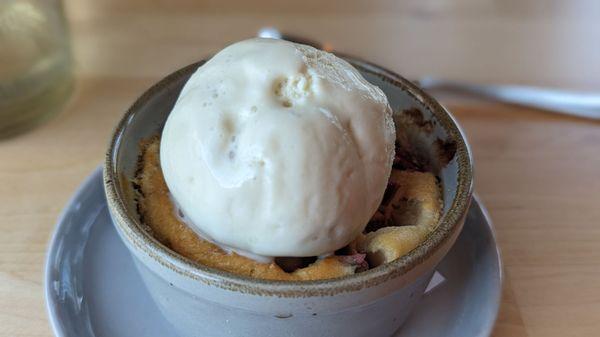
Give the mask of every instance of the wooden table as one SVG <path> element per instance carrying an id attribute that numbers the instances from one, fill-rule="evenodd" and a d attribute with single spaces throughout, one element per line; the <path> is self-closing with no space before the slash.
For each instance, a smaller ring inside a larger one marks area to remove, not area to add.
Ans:
<path id="1" fill-rule="evenodd" d="M 72 99 L 63 113 L 34 131 L 0 143 L 0 336 L 51 336 L 44 303 L 42 274 L 47 243 L 59 212 L 82 179 L 101 163 L 109 134 L 124 111 L 145 88 L 170 71 L 211 54 L 228 43 L 252 36 L 261 26 L 272 25 L 300 35 L 329 42 L 339 50 L 365 58 L 412 77 L 430 74 L 450 79 L 489 82 L 522 83 L 596 90 L 600 88 L 600 3 L 596 1 L 456 1 L 449 4 L 443 1 L 378 1 L 373 4 L 337 0 L 325 3 L 315 0 L 289 5 L 273 0 L 262 0 L 257 3 L 208 1 L 92 1 L 72 0 L 65 2 L 73 36 L 78 82 Z M 453 98 L 444 100 L 463 125 L 472 145 L 476 162 L 476 188 L 495 221 L 505 264 L 506 278 L 503 301 L 494 336 L 600 336 L 600 123 L 547 114 L 542 112 L 488 102 Z"/>

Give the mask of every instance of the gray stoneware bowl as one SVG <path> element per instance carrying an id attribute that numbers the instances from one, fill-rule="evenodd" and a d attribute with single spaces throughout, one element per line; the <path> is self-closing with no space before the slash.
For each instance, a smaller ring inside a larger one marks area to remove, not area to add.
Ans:
<path id="1" fill-rule="evenodd" d="M 385 92 L 395 113 L 395 119 L 399 133 L 407 135 L 422 157 L 439 177 L 443 190 L 443 214 L 438 227 L 415 249 L 400 259 L 355 275 L 335 279 L 305 282 L 270 281 L 247 278 L 200 265 L 170 250 L 150 235 L 140 221 L 132 191 L 131 180 L 135 175 L 141 140 L 159 134 L 184 84 L 190 76 L 203 62 L 190 65 L 166 77 L 143 94 L 125 114 L 115 131 L 108 150 L 104 172 L 104 182 L 110 213 L 121 238 L 132 254 L 137 267 L 154 301 L 178 334 L 182 336 L 212 337 L 227 336 L 345 336 L 390 336 L 399 328 L 420 298 L 433 273 L 435 267 L 450 249 L 462 228 L 471 199 L 472 189 L 472 159 L 466 140 L 455 120 L 441 105 L 409 81 L 376 65 L 346 57 L 366 78 Z"/>

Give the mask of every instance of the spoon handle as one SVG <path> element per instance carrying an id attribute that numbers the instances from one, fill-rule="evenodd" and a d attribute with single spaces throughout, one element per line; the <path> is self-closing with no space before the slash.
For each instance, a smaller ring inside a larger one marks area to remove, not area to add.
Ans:
<path id="1" fill-rule="evenodd" d="M 452 92 L 471 94 L 513 104 L 541 109 L 552 112 L 596 120 L 600 120 L 600 95 L 596 94 L 537 87 L 512 85 L 497 85 L 473 84 L 455 81 L 442 80 L 431 78 L 423 78 L 417 82 L 423 88 L 429 90 L 437 89 Z"/>

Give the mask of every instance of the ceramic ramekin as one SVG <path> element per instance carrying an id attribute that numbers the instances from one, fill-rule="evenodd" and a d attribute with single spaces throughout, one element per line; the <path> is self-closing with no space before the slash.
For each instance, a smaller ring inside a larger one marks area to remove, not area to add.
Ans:
<path id="1" fill-rule="evenodd" d="M 453 117 L 437 102 L 409 81 L 387 70 L 369 63 L 346 57 L 368 80 L 381 88 L 387 94 L 397 122 L 411 116 L 415 126 L 406 132 L 419 149 L 419 153 L 428 160 L 441 181 L 444 201 L 443 215 L 437 228 L 415 249 L 400 259 L 358 274 L 337 279 L 305 282 L 270 281 L 247 278 L 200 265 L 168 249 L 147 232 L 137 213 L 131 181 L 135 174 L 140 150 L 139 141 L 160 133 L 184 83 L 203 62 L 190 65 L 168 76 L 149 89 L 132 105 L 116 128 L 108 150 L 104 171 L 104 184 L 111 216 L 121 238 L 133 256 L 137 267 L 152 297 L 177 334 L 184 336 L 258 336 L 262 337 L 275 336 L 390 336 L 400 327 L 423 293 L 436 266 L 452 246 L 462 227 L 471 200 L 473 176 L 471 155 L 465 138 Z"/>

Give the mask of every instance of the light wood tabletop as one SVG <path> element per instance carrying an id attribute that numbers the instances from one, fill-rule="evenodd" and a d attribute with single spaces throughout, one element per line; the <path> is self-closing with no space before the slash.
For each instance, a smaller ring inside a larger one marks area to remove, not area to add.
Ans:
<path id="1" fill-rule="evenodd" d="M 0 141 L 0 323 L 0 336 L 51 336 L 43 295 L 43 270 L 47 244 L 58 214 L 78 185 L 102 161 L 109 134 L 128 106 L 151 84 L 173 70 L 203 58 L 231 42 L 253 36 L 261 26 L 272 25 L 294 34 L 330 43 L 336 49 L 374 62 L 413 79 L 425 75 L 482 83 L 516 83 L 600 91 L 600 1 L 501 1 L 497 0 L 423 1 L 304 1 L 291 4 L 273 0 L 247 1 L 111 1 L 69 0 L 65 4 L 72 34 L 76 66 L 76 89 L 66 109 L 46 124 L 15 138 Z M 494 220 L 505 265 L 505 280 L 503 300 L 494 336 L 600 336 L 600 129 L 600 123 L 480 100 L 444 96 L 442 100 L 463 126 L 470 141 L 476 161 L 476 189 Z"/>

